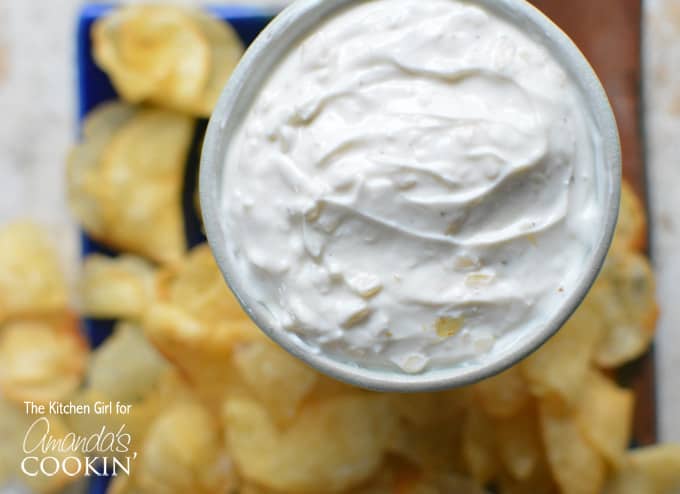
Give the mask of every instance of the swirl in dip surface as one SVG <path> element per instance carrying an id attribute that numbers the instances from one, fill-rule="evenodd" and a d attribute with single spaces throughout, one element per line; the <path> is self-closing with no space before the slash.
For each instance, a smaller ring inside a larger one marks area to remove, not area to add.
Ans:
<path id="1" fill-rule="evenodd" d="M 224 165 L 222 215 L 235 277 L 274 328 L 312 349 L 360 366 L 413 373 L 433 368 L 480 362 L 545 324 L 571 291 L 596 240 L 599 223 L 595 171 L 601 158 L 600 136 L 575 84 L 552 55 L 538 42 L 499 15 L 470 3 L 454 0 L 370 0 L 339 11 L 296 43 L 265 81 L 232 138 Z"/>

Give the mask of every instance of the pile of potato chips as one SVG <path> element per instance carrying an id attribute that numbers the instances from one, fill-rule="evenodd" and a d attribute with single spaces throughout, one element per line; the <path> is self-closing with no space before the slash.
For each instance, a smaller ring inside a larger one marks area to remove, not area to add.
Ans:
<path id="1" fill-rule="evenodd" d="M 474 494 L 488 492 L 511 494 L 671 494 L 680 490 L 680 446 L 665 445 L 629 451 L 635 396 L 614 381 L 616 369 L 646 352 L 653 336 L 656 317 L 653 274 L 641 251 L 646 236 L 644 212 L 633 191 L 624 186 L 621 221 L 605 267 L 586 300 L 561 331 L 530 357 L 502 374 L 469 387 L 434 393 L 392 394 L 369 392 L 343 384 L 315 372 L 268 340 L 246 316 L 224 282 L 207 244 L 187 251 L 180 198 L 187 150 L 193 133 L 193 116 L 207 114 L 242 49 L 230 28 L 204 14 L 172 7 L 125 7 L 99 22 L 94 29 L 95 56 L 126 102 L 106 104 L 88 116 L 82 143 L 72 151 L 68 164 L 69 193 L 74 212 L 89 235 L 122 254 L 114 258 L 97 254 L 85 258 L 78 296 L 80 313 L 85 317 L 118 320 L 113 333 L 98 349 L 88 350 L 68 301 L 69 297 L 54 253 L 41 230 L 24 222 L 0 229 L 0 485 L 16 477 L 40 494 L 56 492 L 75 479 L 65 476 L 27 478 L 18 469 L 23 437 L 32 420 L 23 411 L 24 400 L 46 403 L 54 399 L 77 404 L 116 401 L 132 405 L 130 414 L 51 416 L 55 438 L 71 433 L 84 436 L 124 427 L 132 439 L 130 450 L 138 453 L 130 475 L 114 478 L 110 494 Z"/>

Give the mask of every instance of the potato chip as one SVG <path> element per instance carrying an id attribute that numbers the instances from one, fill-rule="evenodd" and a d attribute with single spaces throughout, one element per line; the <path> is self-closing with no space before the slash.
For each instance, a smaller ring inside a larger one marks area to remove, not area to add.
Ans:
<path id="1" fill-rule="evenodd" d="M 544 445 L 549 465 L 562 494 L 599 494 L 604 485 L 606 471 L 605 464 L 601 456 L 585 439 L 575 419 L 571 415 L 564 413 L 563 405 L 551 400 L 539 400 L 539 421 Z"/>
<path id="2" fill-rule="evenodd" d="M 302 401 L 311 391 L 317 381 L 317 373 L 305 364 L 290 355 L 270 341 L 262 340 L 241 344 L 235 350 L 233 356 L 235 367 L 241 378 L 262 404 L 266 406 L 270 413 L 280 425 L 290 421 L 295 415 Z"/>
<path id="3" fill-rule="evenodd" d="M 651 481 L 655 494 L 677 494 L 680 490 L 680 445 L 674 444 L 663 444 L 637 449 L 630 452 L 629 456 L 632 469 L 639 471 Z"/>
<path id="4" fill-rule="evenodd" d="M 500 471 L 500 467 L 493 424 L 489 418 L 480 410 L 470 408 L 464 418 L 462 437 L 462 454 L 467 470 L 471 477 L 481 485 L 485 485 L 496 477 Z"/>
<path id="5" fill-rule="evenodd" d="M 456 474 L 448 473 L 443 474 L 433 474 L 427 475 L 408 488 L 403 494 L 485 494 L 487 491 L 470 479 Z"/>
<path id="6" fill-rule="evenodd" d="M 591 369 L 583 383 L 584 393 L 579 404 L 576 419 L 585 437 L 612 466 L 621 465 L 631 437 L 634 406 L 634 396 L 632 391 L 621 388 L 599 372 Z"/>
<path id="7" fill-rule="evenodd" d="M 99 433 L 104 429 L 106 433 L 115 433 L 128 434 L 130 442 L 115 450 L 112 454 L 123 461 L 126 456 L 131 456 L 140 451 L 142 443 L 151 425 L 164 408 L 158 393 L 152 393 L 132 403 L 119 402 L 123 405 L 131 405 L 129 412 L 125 414 L 115 412 L 97 413 L 96 410 L 104 404 L 111 404 L 111 398 L 100 390 L 88 387 L 75 394 L 70 400 L 75 406 L 89 407 L 89 413 L 73 414 L 65 417 L 66 424 L 70 430 L 82 437 L 90 438 Z M 104 456 L 112 456 L 111 451 L 94 449 L 90 454 Z"/>
<path id="8" fill-rule="evenodd" d="M 637 195 L 630 185 L 624 180 L 622 183 L 620 208 L 618 221 L 613 242 L 613 248 L 631 251 L 640 251 L 645 247 L 647 231 L 645 213 L 645 209 Z"/>
<path id="9" fill-rule="evenodd" d="M 0 464 L 0 487 L 13 480 L 17 481 L 29 488 L 36 494 L 52 494 L 60 491 L 66 486 L 78 480 L 81 475 L 77 473 L 72 477 L 68 476 L 63 470 L 59 469 L 54 476 L 43 475 L 38 471 L 36 476 L 25 475 L 21 469 L 21 460 L 28 456 L 37 458 L 29 461 L 23 466 L 32 473 L 38 469 L 40 461 L 47 456 L 55 457 L 59 463 L 68 456 L 81 457 L 77 452 L 63 452 L 49 447 L 44 451 L 40 445 L 40 441 L 43 435 L 52 436 L 57 441 L 64 438 L 68 432 L 60 417 L 47 415 L 27 415 L 21 407 L 8 402 L 0 396 Z M 74 470 L 75 466 L 70 460 L 69 467 Z M 47 465 L 53 466 L 51 459 Z M 24 445 L 28 451 L 28 455 L 24 450 Z"/>
<path id="10" fill-rule="evenodd" d="M 390 439 L 388 446 L 389 452 L 425 470 L 445 470 L 455 464 L 459 470 L 464 471 L 462 452 L 458 446 L 461 444 L 463 429 L 462 412 L 460 416 L 448 421 L 417 425 L 409 423 L 400 422 L 399 426 Z"/>
<path id="11" fill-rule="evenodd" d="M 95 254 L 87 257 L 84 262 L 80 288 L 83 313 L 89 317 L 115 319 L 115 318 L 140 319 L 145 311 L 151 304 L 156 295 L 156 273 L 154 267 L 147 261 L 138 257 L 125 255 L 115 258 Z"/>
<path id="12" fill-rule="evenodd" d="M 209 116 L 212 112 L 222 91 L 244 52 L 244 48 L 237 34 L 231 26 L 202 12 L 194 12 L 194 17 L 202 32 L 209 42 L 211 49 L 211 69 L 201 98 L 191 108 L 190 112 L 199 116 Z"/>
<path id="13" fill-rule="evenodd" d="M 652 481 L 643 474 L 637 470 L 628 467 L 619 471 L 608 479 L 606 484 L 603 490 L 603 494 L 675 494 L 671 492 L 663 493 L 656 490 Z"/>
<path id="14" fill-rule="evenodd" d="M 528 382 L 532 393 L 539 396 L 554 395 L 558 397 L 568 404 L 578 403 L 596 346 L 602 337 L 603 327 L 603 321 L 587 302 L 581 305 L 562 328 L 538 350 L 523 361 L 520 365 L 520 370 Z"/>
<path id="15" fill-rule="evenodd" d="M 112 400 L 117 400 L 127 403 L 134 403 L 147 397 L 157 386 L 160 379 L 169 367 L 167 362 L 144 336 L 142 329 L 128 322 L 119 322 L 116 326 L 113 333 L 93 352 L 88 371 L 88 387 L 102 393 Z"/>
<path id="16" fill-rule="evenodd" d="M 221 437 L 218 425 L 207 411 L 197 403 L 183 402 L 170 407 L 159 417 L 151 427 L 145 441 L 135 475 L 137 484 L 146 492 L 157 494 L 202 494 L 229 493 L 236 484 L 236 479 L 234 469 L 221 444 Z"/>
<path id="17" fill-rule="evenodd" d="M 134 116 L 137 110 L 133 106 L 117 102 L 102 104 L 88 114 L 84 122 L 81 143 L 70 151 L 67 161 L 67 191 L 70 207 L 76 217 L 87 232 L 95 238 L 104 239 L 107 232 L 107 226 L 103 217 L 99 192 L 102 186 L 98 174 L 100 160 L 108 143 L 119 129 Z"/>
<path id="18" fill-rule="evenodd" d="M 612 249 L 606 261 L 601 275 L 592 291 L 592 297 L 606 322 L 605 333 L 596 350 L 595 357 L 597 364 L 605 368 L 617 367 L 637 358 L 647 351 L 653 337 L 658 311 L 655 299 L 655 286 L 653 273 L 647 259 L 642 255 L 630 253 L 622 253 Z"/>
<path id="19" fill-rule="evenodd" d="M 423 426 L 451 421 L 460 418 L 470 404 L 472 396 L 467 387 L 439 392 L 421 393 L 408 393 L 404 394 L 394 393 L 389 395 L 391 403 L 399 416 L 414 425 Z"/>
<path id="20" fill-rule="evenodd" d="M 161 87 L 173 98 L 183 104 L 197 97 L 205 86 L 210 67 L 210 48 L 207 41 L 192 22 L 192 12 L 182 8 L 171 6 L 141 5 L 118 9 L 95 24 L 93 28 L 93 55 L 98 65 L 110 76 L 115 87 L 124 99 L 136 103 L 149 99 Z"/>
<path id="21" fill-rule="evenodd" d="M 153 109 L 140 109 L 131 116 L 125 111 L 120 111 L 128 118 L 119 120 L 120 126 L 103 137 L 86 133 L 84 143 L 73 150 L 68 162 L 68 179 L 70 203 L 74 212 L 88 233 L 102 243 L 124 251 L 129 251 L 165 263 L 179 260 L 186 248 L 181 207 L 181 193 L 185 160 L 192 137 L 193 123 L 190 118 L 168 111 Z M 97 109 L 92 119 L 104 120 Z M 92 124 L 93 132 L 104 126 Z M 106 107 L 101 111 L 113 112 Z"/>
<path id="22" fill-rule="evenodd" d="M 498 492 L 502 494 L 558 494 L 560 491 L 547 464 L 547 460 L 542 455 L 529 477 L 523 479 L 519 479 L 507 473 L 503 474 L 497 482 Z"/>
<path id="23" fill-rule="evenodd" d="M 395 425 L 387 399 L 382 395 L 362 393 L 337 397 L 326 401 L 305 405 L 291 424 L 283 429 L 278 429 L 266 409 L 255 400 L 246 398 L 228 399 L 224 404 L 223 413 L 228 446 L 239 471 L 246 479 L 274 489 L 297 492 L 338 492 L 356 485 L 372 476 L 379 468 L 390 434 Z"/>
<path id="24" fill-rule="evenodd" d="M 493 417 L 502 418 L 513 416 L 528 403 L 530 396 L 528 385 L 520 371 L 519 366 L 515 366 L 497 375 L 479 382 L 472 387 L 475 395 L 485 413 Z"/>
<path id="25" fill-rule="evenodd" d="M 463 419 L 470 402 L 470 394 L 465 388 L 440 392 L 409 394 L 389 394 L 390 405 L 400 418 L 399 426 L 390 439 L 389 451 L 424 469 L 444 470 L 454 464 L 463 465 L 461 453 L 458 446 L 461 442 Z"/>
<path id="26" fill-rule="evenodd" d="M 228 390 L 242 389 L 242 383 L 231 358 L 236 345 L 255 340 L 265 340 L 264 336 L 243 311 L 224 281 L 207 245 L 202 245 L 192 250 L 182 263 L 160 273 L 159 290 L 160 302 L 151 307 L 146 316 L 143 324 L 147 336 L 160 351 L 184 373 L 199 390 L 199 394 L 213 406 L 219 407 Z"/>
<path id="27" fill-rule="evenodd" d="M 0 302 L 0 324 L 10 317 L 42 314 L 64 310 L 67 304 L 67 293 L 65 281 L 55 252 L 44 232 L 37 226 L 28 222 L 17 222 L 4 227 L 0 231 Z"/>
<path id="28" fill-rule="evenodd" d="M 543 453 L 537 422 L 537 417 L 532 405 L 525 408 L 513 416 L 494 420 L 494 426 L 499 457 L 506 470 L 514 479 L 525 480 L 530 479 L 540 464 Z"/>
<path id="29" fill-rule="evenodd" d="M 200 11 L 165 5 L 140 5 L 121 8 L 96 23 L 93 30 L 94 56 L 98 64 L 111 78 L 114 85 L 123 98 L 132 102 L 148 101 L 160 106 L 204 117 L 209 116 L 221 91 L 243 52 L 243 46 L 233 29 L 228 25 Z"/>
<path id="30" fill-rule="evenodd" d="M 22 403 L 27 400 L 43 403 L 64 399 L 80 385 L 85 369 L 87 358 L 87 345 L 81 333 L 77 322 L 72 314 L 64 314 L 41 318 L 14 320 L 0 327 L 0 390 L 9 399 L 18 403 Z"/>

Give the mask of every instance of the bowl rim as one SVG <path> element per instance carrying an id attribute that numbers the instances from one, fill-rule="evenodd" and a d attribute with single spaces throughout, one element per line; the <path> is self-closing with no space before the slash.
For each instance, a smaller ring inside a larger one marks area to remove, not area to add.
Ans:
<path id="1" fill-rule="evenodd" d="M 244 310 L 263 332 L 290 353 L 323 373 L 341 381 L 370 390 L 408 392 L 441 390 L 470 384 L 500 373 L 535 351 L 560 329 L 582 302 L 600 271 L 612 241 L 618 217 L 621 181 L 621 148 L 615 116 L 604 89 L 593 68 L 571 39 L 545 15 L 525 0 L 466 0 L 501 16 L 543 44 L 571 77 L 581 93 L 602 139 L 604 194 L 602 208 L 604 215 L 603 228 L 574 289 L 544 326 L 513 345 L 512 350 L 480 364 L 431 369 L 419 374 L 408 374 L 364 367 L 352 362 L 342 362 L 328 355 L 313 351 L 284 331 L 271 328 L 254 300 L 250 300 L 231 270 L 224 229 L 220 221 L 222 176 L 221 172 L 229 139 L 247 111 L 253 98 L 282 55 L 298 40 L 324 20 L 358 0 L 298 0 L 278 14 L 260 34 L 246 51 L 220 96 L 208 126 L 202 150 L 199 177 L 199 196 L 207 238 L 222 275 Z"/>

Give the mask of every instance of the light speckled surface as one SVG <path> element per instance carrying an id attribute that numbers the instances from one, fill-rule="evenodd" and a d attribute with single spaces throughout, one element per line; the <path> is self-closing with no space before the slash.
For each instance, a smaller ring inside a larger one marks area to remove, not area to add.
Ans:
<path id="1" fill-rule="evenodd" d="M 65 264 L 72 275 L 77 271 L 78 247 L 77 231 L 66 205 L 63 174 L 64 159 L 75 130 L 74 100 L 75 84 L 73 69 L 73 36 L 76 10 L 81 0 L 0 0 L 0 186 L 0 224 L 19 217 L 33 218 L 48 226 L 58 240 Z M 677 381 L 680 370 L 680 292 L 680 195 L 680 100 L 680 2 L 676 0 L 646 0 L 646 83 L 648 162 L 653 231 L 653 253 L 657 273 L 662 313 L 658 338 L 658 361 L 660 413 L 660 430 L 662 439 L 680 441 L 680 386 Z M 249 0 L 253 3 L 269 5 L 282 2 L 274 0 Z M 184 0 L 180 3 L 197 4 L 198 0 Z"/>
<path id="2" fill-rule="evenodd" d="M 645 3 L 645 74 L 646 134 L 648 149 L 648 175 L 650 194 L 653 257 L 657 279 L 661 311 L 657 339 L 657 370 L 660 387 L 658 391 L 661 439 L 680 442 L 680 385 L 677 380 L 680 370 L 680 230 L 680 111 L 680 2 L 676 0 L 650 0 Z"/>

